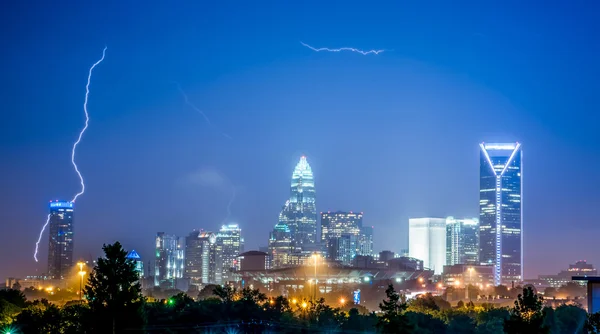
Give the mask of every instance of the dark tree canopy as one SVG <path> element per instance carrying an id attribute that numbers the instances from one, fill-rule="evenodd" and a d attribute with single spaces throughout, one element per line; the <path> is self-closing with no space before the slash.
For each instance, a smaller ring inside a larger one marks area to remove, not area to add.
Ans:
<path id="1" fill-rule="evenodd" d="M 127 253 L 122 247 L 120 243 L 116 243 L 102 246 L 106 256 L 98 259 L 97 264 L 90 276 L 84 292 L 92 313 L 95 315 L 94 328 L 97 332 L 108 333 L 131 327 L 138 328 L 142 325 L 139 312 L 144 299 L 142 295 L 138 274 L 135 270 L 134 261 L 126 257 Z"/>
<path id="2" fill-rule="evenodd" d="M 390 284 L 386 290 L 387 299 L 383 300 L 379 307 L 382 313 L 378 321 L 377 326 L 382 333 L 396 333 L 400 334 L 407 333 L 411 333 L 412 326 L 411 326 L 405 313 L 407 306 L 405 298 L 396 292 L 392 284 Z"/>
<path id="3" fill-rule="evenodd" d="M 523 288 L 523 295 L 519 294 L 514 306 L 510 312 L 510 317 L 504 322 L 504 329 L 506 333 L 517 334 L 542 334 L 549 333 L 549 328 L 544 325 L 544 315 L 542 311 L 543 305 L 543 298 L 535 293 L 531 287 Z"/>

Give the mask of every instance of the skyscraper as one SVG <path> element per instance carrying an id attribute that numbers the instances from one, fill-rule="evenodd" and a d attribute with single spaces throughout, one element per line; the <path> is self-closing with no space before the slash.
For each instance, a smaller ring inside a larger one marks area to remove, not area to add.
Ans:
<path id="1" fill-rule="evenodd" d="M 286 223 L 279 222 L 281 223 L 276 224 L 273 230 L 270 234 L 268 248 L 271 259 L 271 264 L 272 268 L 279 268 L 287 266 L 290 263 L 289 258 L 291 254 L 295 251 L 292 244 L 291 233 L 289 228 Z"/>
<path id="2" fill-rule="evenodd" d="M 453 217 L 447 217 L 446 222 L 446 265 L 464 264 L 479 265 L 479 224 L 478 219 L 456 219 Z"/>
<path id="3" fill-rule="evenodd" d="M 222 268 L 222 282 L 224 283 L 234 280 L 233 271 L 237 270 L 237 258 L 243 251 L 243 239 L 241 236 L 241 230 L 238 224 L 228 224 L 222 226 L 216 237 L 216 243 L 220 250 L 216 250 L 222 252 L 221 261 L 222 265 L 217 264 Z"/>
<path id="4" fill-rule="evenodd" d="M 222 284 L 222 269 L 219 265 L 222 263 L 221 256 L 221 249 L 216 246 L 217 235 L 211 232 L 197 231 L 193 231 L 186 237 L 185 256 L 185 272 L 184 277 L 189 279 L 191 284 L 197 286 L 208 284 Z"/>
<path id="5" fill-rule="evenodd" d="M 369 256 L 373 256 L 373 226 L 362 226 L 360 229 L 359 239 L 358 244 L 357 255 Z"/>
<path id="6" fill-rule="evenodd" d="M 359 240 L 362 224 L 363 213 L 345 212 L 337 211 L 339 212 L 321 212 L 321 235 L 322 243 L 327 247 L 327 258 L 334 261 L 339 261 L 345 265 L 349 265 L 357 254 L 359 249 Z"/>
<path id="7" fill-rule="evenodd" d="M 480 259 L 481 265 L 494 265 L 494 276 L 495 284 L 508 284 L 521 281 L 523 277 L 522 244 L 522 156 L 521 143 L 489 144 L 483 143 L 479 145 L 481 149 L 480 162 Z"/>
<path id="8" fill-rule="evenodd" d="M 440 218 L 411 218 L 409 221 L 409 256 L 423 261 L 423 267 L 434 270 L 434 274 L 441 274 L 446 263 L 446 219 Z"/>
<path id="9" fill-rule="evenodd" d="M 287 225 L 290 230 L 292 240 L 296 245 L 301 247 L 315 244 L 317 240 L 317 216 L 315 202 L 315 189 L 313 175 L 311 168 L 307 161 L 305 156 L 302 156 L 295 168 L 292 175 L 291 190 L 290 198 L 284 207 L 280 215 L 280 223 Z"/>
<path id="10" fill-rule="evenodd" d="M 140 279 L 143 279 L 144 275 L 144 269 L 143 262 L 139 254 L 134 250 L 132 250 L 127 254 L 126 258 L 134 262 L 135 266 L 135 271 L 137 272 Z"/>
<path id="11" fill-rule="evenodd" d="M 156 239 L 156 254 L 155 271 L 154 275 L 155 279 L 155 286 L 165 285 L 166 287 L 173 288 L 177 285 L 176 279 L 183 278 L 185 260 L 184 262 L 184 251 L 185 247 L 184 243 L 184 239 L 173 235 L 168 235 L 163 232 L 158 232 Z"/>
<path id="12" fill-rule="evenodd" d="M 48 263 L 48 276 L 59 279 L 65 278 L 74 265 L 73 254 L 73 215 L 74 203 L 66 201 L 54 201 L 49 204 L 50 213 L 49 224 L 49 240 Z"/>

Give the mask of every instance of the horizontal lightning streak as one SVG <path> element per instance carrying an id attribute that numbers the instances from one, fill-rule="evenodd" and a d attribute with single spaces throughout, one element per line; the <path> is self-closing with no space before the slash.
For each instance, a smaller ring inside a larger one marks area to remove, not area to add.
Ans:
<path id="1" fill-rule="evenodd" d="M 80 180 L 81 187 L 81 191 L 76 194 L 70 202 L 75 202 L 77 198 L 85 192 L 85 185 L 84 180 L 81 174 L 75 161 L 75 152 L 77 147 L 80 142 L 85 131 L 87 130 L 89 122 L 89 114 L 87 108 L 88 100 L 90 91 L 89 89 L 92 75 L 94 68 L 98 65 L 104 60 L 107 47 L 106 45 L 102 53 L 102 57 L 90 67 L 87 80 L 85 97 L 83 106 L 86 120 L 83 128 L 80 132 L 77 141 L 73 144 L 72 150 L 71 161 L 78 176 Z M 35 247 L 34 258 L 37 263 L 38 261 L 37 255 L 39 248 L 39 244 L 46 228 L 50 220 L 51 214 L 48 214 L 46 223 L 44 224 L 37 241 Z"/>
<path id="2" fill-rule="evenodd" d="M 314 51 L 318 52 L 325 51 L 330 52 L 334 52 L 349 51 L 359 53 L 363 55 L 373 54 L 377 55 L 380 53 L 384 52 L 386 50 L 374 50 L 364 51 L 359 49 L 347 47 L 337 48 L 338 49 L 322 48 L 316 48 L 302 42 L 300 42 L 302 45 Z"/>

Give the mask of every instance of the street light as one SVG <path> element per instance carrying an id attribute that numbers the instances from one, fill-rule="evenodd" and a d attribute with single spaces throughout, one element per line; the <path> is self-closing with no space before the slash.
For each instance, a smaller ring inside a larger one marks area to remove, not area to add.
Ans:
<path id="1" fill-rule="evenodd" d="M 469 284 L 472 284 L 472 273 L 474 270 L 474 268 L 470 267 L 468 268 L 469 276 Z M 469 299 L 468 286 L 467 282 L 466 284 L 465 282 L 465 299 Z"/>
<path id="2" fill-rule="evenodd" d="M 306 309 L 308 305 L 306 304 L 308 303 L 304 302 L 301 304 L 302 308 Z"/>
<path id="3" fill-rule="evenodd" d="M 312 257 L 314 260 L 314 267 L 315 271 L 314 276 L 315 283 L 314 288 L 314 300 L 316 300 L 317 288 L 317 263 L 319 255 L 316 253 L 315 252 L 312 256 Z"/>
<path id="4" fill-rule="evenodd" d="M 83 266 L 86 265 L 82 262 L 78 262 L 77 264 L 79 267 L 79 273 L 78 273 L 80 276 L 80 289 L 79 293 L 80 305 L 82 302 L 82 292 L 83 280 L 85 273 L 85 271 L 83 271 Z"/>
<path id="5" fill-rule="evenodd" d="M 345 299 L 342 297 L 340 300 L 340 304 L 343 306 L 345 303 Z"/>

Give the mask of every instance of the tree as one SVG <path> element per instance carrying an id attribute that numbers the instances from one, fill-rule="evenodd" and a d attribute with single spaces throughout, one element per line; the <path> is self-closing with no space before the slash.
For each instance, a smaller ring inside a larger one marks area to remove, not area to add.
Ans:
<path id="1" fill-rule="evenodd" d="M 43 299 L 40 301 L 35 301 L 17 315 L 15 320 L 16 326 L 19 330 L 19 333 L 27 334 L 48 333 L 60 333 L 63 327 L 63 323 L 60 309 L 53 304 L 50 304 L 47 300 Z"/>
<path id="2" fill-rule="evenodd" d="M 589 314 L 586 323 L 585 327 L 589 334 L 600 334 L 600 312 L 596 312 L 596 313 Z"/>
<path id="3" fill-rule="evenodd" d="M 213 294 L 219 298 L 226 304 L 232 303 L 235 299 L 237 294 L 237 289 L 229 285 L 221 286 L 220 285 L 214 287 Z"/>
<path id="4" fill-rule="evenodd" d="M 106 257 L 98 259 L 97 264 L 90 276 L 84 292 L 94 318 L 94 331 L 101 333 L 114 333 L 118 330 L 143 326 L 143 320 L 140 313 L 144 300 L 141 291 L 138 274 L 135 270 L 134 261 L 126 257 L 127 253 L 118 241 L 116 243 L 102 246 Z"/>
<path id="5" fill-rule="evenodd" d="M 477 334 L 499 334 L 504 333 L 504 321 L 509 318 L 509 311 L 505 308 L 490 308 L 477 314 L 476 320 L 477 324 L 476 331 Z"/>
<path id="6" fill-rule="evenodd" d="M 555 311 L 558 327 L 557 333 L 583 333 L 587 319 L 587 315 L 585 311 L 581 308 L 576 306 L 570 305 L 562 305 L 557 307 Z"/>
<path id="7" fill-rule="evenodd" d="M 543 298 L 535 293 L 531 287 L 523 288 L 523 294 L 518 295 L 514 306 L 510 312 L 510 316 L 504 323 L 504 330 L 506 333 L 517 334 L 533 334 L 537 333 L 542 334 L 549 333 L 549 328 L 543 325 L 544 317 L 542 310 Z"/>
<path id="8" fill-rule="evenodd" d="M 384 299 L 379 305 L 382 314 L 379 319 L 377 325 L 381 332 L 386 333 L 398 333 L 396 334 L 411 333 L 412 328 L 405 314 L 407 307 L 406 301 L 404 296 L 397 293 L 391 283 L 385 291 L 388 299 Z"/>
<path id="9" fill-rule="evenodd" d="M 214 297 L 214 291 L 217 286 L 218 285 L 211 284 L 209 284 L 199 291 L 198 296 L 197 295 L 198 300 L 201 300 L 209 298 Z"/>
<path id="10" fill-rule="evenodd" d="M 434 296 L 430 293 L 426 293 L 415 298 L 408 302 L 408 311 L 420 312 L 424 312 L 424 313 L 442 310 L 449 309 L 451 308 L 450 303 L 449 303 L 438 296 Z"/>

